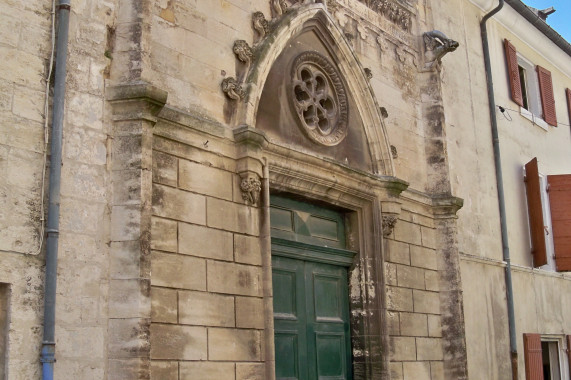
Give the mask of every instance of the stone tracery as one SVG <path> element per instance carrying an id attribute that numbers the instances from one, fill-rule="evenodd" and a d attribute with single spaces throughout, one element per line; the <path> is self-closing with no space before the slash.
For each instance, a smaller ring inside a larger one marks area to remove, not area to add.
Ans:
<path id="1" fill-rule="evenodd" d="M 327 58 L 316 52 L 301 53 L 295 60 L 292 69 L 291 98 L 294 107 L 299 118 L 301 128 L 306 135 L 313 141 L 320 144 L 330 146 L 336 145 L 343 140 L 347 132 L 347 105 L 346 92 L 340 76 L 336 68 Z"/>

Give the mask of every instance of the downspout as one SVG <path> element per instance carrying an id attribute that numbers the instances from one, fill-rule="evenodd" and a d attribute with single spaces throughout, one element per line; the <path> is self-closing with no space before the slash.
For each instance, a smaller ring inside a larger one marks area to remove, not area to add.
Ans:
<path id="1" fill-rule="evenodd" d="M 499 5 L 483 17 L 480 24 L 486 76 L 487 76 L 487 89 L 489 101 L 489 111 L 490 115 L 494 157 L 496 176 L 500 218 L 503 259 L 506 263 L 505 272 L 505 278 L 509 331 L 512 374 L 512 379 L 517 380 L 518 375 L 517 341 L 516 334 L 511 267 L 506 215 L 500 149 L 497 122 L 495 107 L 496 109 L 494 94 L 488 41 L 486 24 L 487 20 L 500 11 L 504 4 L 504 0 L 499 0 Z"/>
<path id="2" fill-rule="evenodd" d="M 40 358 L 42 365 L 42 380 L 53 380 L 55 356 L 55 308 L 57 273 L 57 263 L 59 228 L 60 200 L 61 167 L 62 163 L 62 135 L 64 115 L 64 109 L 68 36 L 69 26 L 70 0 L 59 0 L 58 13 L 58 25 L 56 50 L 55 82 L 54 87 L 50 166 L 49 189 L 49 199 L 46 231 L 47 235 L 46 242 L 46 258 L 44 300 L 44 327 L 42 347 Z"/>

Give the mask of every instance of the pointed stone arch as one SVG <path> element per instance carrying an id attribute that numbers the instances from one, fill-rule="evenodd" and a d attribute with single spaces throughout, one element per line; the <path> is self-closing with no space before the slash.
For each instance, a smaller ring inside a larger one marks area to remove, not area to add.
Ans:
<path id="1" fill-rule="evenodd" d="M 260 41 L 255 48 L 256 58 L 245 79 L 245 93 L 244 100 L 238 104 L 237 115 L 237 125 L 256 126 L 256 118 L 264 87 L 269 73 L 280 54 L 293 39 L 300 34 L 309 21 L 320 34 L 325 45 L 336 59 L 339 71 L 343 76 L 362 122 L 371 156 L 373 174 L 389 176 L 395 176 L 395 172 L 385 125 L 373 90 L 369 83 L 364 70 L 351 46 L 347 41 L 342 31 L 328 12 L 324 4 L 319 3 L 305 5 L 294 8 L 274 21 L 271 32 Z"/>

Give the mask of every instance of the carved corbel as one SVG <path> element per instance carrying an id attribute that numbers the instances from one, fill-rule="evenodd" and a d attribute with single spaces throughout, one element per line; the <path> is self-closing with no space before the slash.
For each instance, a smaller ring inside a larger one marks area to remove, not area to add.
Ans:
<path id="1" fill-rule="evenodd" d="M 260 177 L 256 174 L 250 172 L 240 174 L 241 179 L 240 186 L 243 200 L 248 204 L 253 205 L 257 205 L 261 191 L 261 182 Z"/>
<path id="2" fill-rule="evenodd" d="M 284 14 L 288 11 L 289 5 L 285 0 L 272 0 L 272 6 L 276 15 L 280 16 Z"/>
<path id="3" fill-rule="evenodd" d="M 455 51 L 460 46 L 458 42 L 448 38 L 442 32 L 435 30 L 423 33 L 423 37 L 425 48 L 425 69 L 439 68 L 441 64 L 441 60 L 447 53 Z"/>
<path id="4" fill-rule="evenodd" d="M 233 51 L 236 55 L 239 60 L 247 64 L 250 64 L 253 59 L 253 53 L 252 49 L 245 40 L 236 40 L 234 43 L 233 47 Z"/>
<path id="5" fill-rule="evenodd" d="M 259 34 L 260 38 L 261 39 L 262 39 L 269 33 L 270 29 L 269 22 L 265 17 L 263 13 L 259 11 L 253 13 L 252 18 L 253 27 L 255 31 Z"/>
<path id="6" fill-rule="evenodd" d="M 234 129 L 233 133 L 237 148 L 237 156 L 236 169 L 240 179 L 240 189 L 245 203 L 254 206 L 258 205 L 261 188 L 261 179 L 263 175 L 262 150 L 268 143 L 266 136 L 260 131 L 247 126 L 241 126 Z"/>
<path id="7" fill-rule="evenodd" d="M 240 84 L 236 80 L 236 79 L 232 77 L 228 77 L 223 80 L 221 84 L 221 90 L 225 93 L 227 97 L 233 100 L 242 100 L 245 96 L 245 92 Z"/>
<path id="8" fill-rule="evenodd" d="M 397 215 L 390 214 L 388 215 L 382 215 L 382 231 L 383 237 L 388 238 L 391 234 L 398 220 Z"/>

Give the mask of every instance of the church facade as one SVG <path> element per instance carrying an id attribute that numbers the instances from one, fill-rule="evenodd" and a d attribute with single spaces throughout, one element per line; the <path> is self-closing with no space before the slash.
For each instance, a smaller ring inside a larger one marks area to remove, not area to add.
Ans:
<path id="1" fill-rule="evenodd" d="M 51 24 L 51 4 L 33 0 L 23 8 L 11 1 L 0 6 L 6 26 L 0 45 L 6 59 L 0 71 L 2 206 L 0 246 L 0 379 L 60 378 L 65 379 L 394 379 L 534 379 L 548 366 L 551 378 L 569 379 L 570 313 L 569 238 L 565 208 L 569 198 L 571 83 L 571 47 L 544 28 L 533 25 L 518 0 L 511 0 L 487 23 L 492 70 L 486 71 L 480 21 L 495 5 L 482 1 L 374 0 L 164 0 L 87 0 L 56 3 L 57 23 Z M 538 242 L 534 233 L 537 201 L 544 220 L 538 230 L 547 238 Z M 51 33 L 69 40 L 52 56 Z M 525 163 L 539 160 L 537 179 Z M 494 79 L 495 104 L 485 88 Z M 538 197 L 534 201 L 527 183 L 536 184 Z M 506 176 L 498 181 L 498 161 Z"/>

